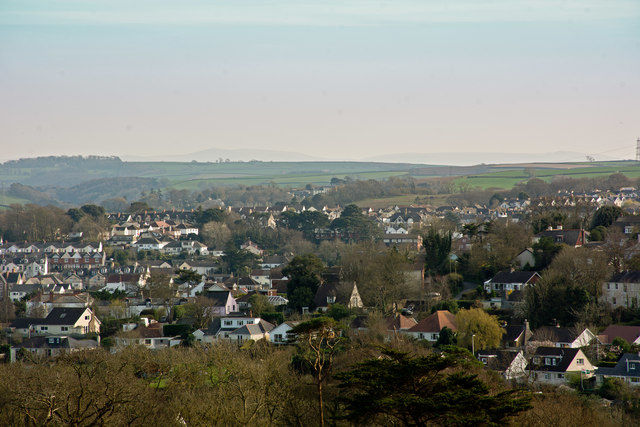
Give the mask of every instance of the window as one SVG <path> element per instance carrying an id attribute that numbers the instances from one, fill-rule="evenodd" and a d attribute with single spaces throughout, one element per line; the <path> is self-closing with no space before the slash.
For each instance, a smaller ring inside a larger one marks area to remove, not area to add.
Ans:
<path id="1" fill-rule="evenodd" d="M 68 327 L 64 326 L 62 326 L 61 329 L 61 331 L 68 331 Z"/>
<path id="2" fill-rule="evenodd" d="M 623 291 L 626 292 L 627 292 L 627 284 L 625 284 L 627 283 L 623 284 Z"/>
<path id="3" fill-rule="evenodd" d="M 638 383 L 640 382 L 640 378 L 638 377 L 631 377 L 631 379 L 630 379 L 632 383 Z"/>
<path id="4" fill-rule="evenodd" d="M 86 320 L 90 320 L 90 316 L 89 315 L 85 315 L 84 318 Z"/>
<path id="5" fill-rule="evenodd" d="M 560 378 L 564 378 L 564 374 L 560 373 L 558 373 L 557 376 L 557 378 L 562 379 Z"/>
<path id="6" fill-rule="evenodd" d="M 48 329 L 48 327 L 46 326 L 41 326 L 41 331 L 47 331 Z"/>
<path id="7" fill-rule="evenodd" d="M 613 297 L 612 299 L 612 303 L 614 306 L 617 302 L 616 301 L 616 297 Z"/>
<path id="8" fill-rule="evenodd" d="M 548 373 L 544 375 L 544 378 L 548 380 L 551 379 L 551 374 L 548 374 Z"/>
<path id="9" fill-rule="evenodd" d="M 440 334 L 435 333 L 433 334 L 432 335 L 432 340 L 436 340 L 438 339 L 438 335 Z"/>
<path id="10" fill-rule="evenodd" d="M 282 334 L 275 334 L 274 337 L 274 342 L 283 342 L 283 339 Z"/>
<path id="11" fill-rule="evenodd" d="M 237 322 L 238 326 L 240 326 L 244 325 L 244 321 L 240 320 Z"/>
<path id="12" fill-rule="evenodd" d="M 233 322 L 229 320 L 225 320 L 224 323 L 225 326 L 231 326 Z"/>
<path id="13" fill-rule="evenodd" d="M 151 345 L 152 342 L 151 339 L 145 339 L 145 344 L 147 345 Z"/>
<path id="14" fill-rule="evenodd" d="M 576 363 L 579 365 L 583 365 L 584 363 L 584 359 L 580 358 L 578 359 L 577 359 Z"/>
<path id="15" fill-rule="evenodd" d="M 607 288 L 609 291 L 610 287 L 610 283 L 607 283 Z"/>
<path id="16" fill-rule="evenodd" d="M 629 363 L 629 369 L 631 370 L 635 370 L 636 366 L 635 367 L 635 363 L 631 363 L 630 365 Z"/>

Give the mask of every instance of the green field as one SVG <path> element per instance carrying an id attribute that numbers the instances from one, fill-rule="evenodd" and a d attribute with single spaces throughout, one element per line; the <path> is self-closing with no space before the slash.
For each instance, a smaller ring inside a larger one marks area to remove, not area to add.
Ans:
<path id="1" fill-rule="evenodd" d="M 322 174 L 293 174 L 265 176 L 238 176 L 234 177 L 198 178 L 182 181 L 171 182 L 166 188 L 193 190 L 207 188 L 218 185 L 265 185 L 272 184 L 289 187 L 303 187 L 308 184 L 319 185 L 328 185 L 333 177 L 344 179 L 347 175 L 354 179 L 365 180 L 372 179 L 377 180 L 387 178 L 394 176 L 406 176 L 408 172 L 398 171 L 388 171 L 386 172 L 364 172 L 345 174 L 336 173 Z"/>
<path id="2" fill-rule="evenodd" d="M 587 164 L 583 167 L 568 169 L 532 168 L 525 168 L 514 170 L 505 170 L 461 177 L 454 181 L 458 184 L 465 183 L 469 185 L 473 188 L 488 189 L 492 188 L 509 189 L 518 183 L 525 182 L 534 177 L 549 182 L 555 178 L 562 177 L 567 177 L 576 179 L 605 177 L 617 173 L 622 173 L 629 178 L 640 178 L 640 166 L 631 164 L 628 162 L 610 162 L 614 164 L 591 166 Z"/>

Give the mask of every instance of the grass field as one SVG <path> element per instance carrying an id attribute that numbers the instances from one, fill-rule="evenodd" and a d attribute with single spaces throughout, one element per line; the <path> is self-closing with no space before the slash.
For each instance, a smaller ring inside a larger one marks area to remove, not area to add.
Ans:
<path id="1" fill-rule="evenodd" d="M 373 179 L 377 180 L 395 176 L 405 176 L 408 172 L 398 171 L 376 172 L 363 172 L 344 174 L 292 174 L 264 176 L 243 176 L 194 179 L 172 182 L 166 188 L 193 190 L 212 187 L 218 185 L 251 185 L 272 184 L 290 187 L 303 187 L 308 184 L 321 185 L 328 185 L 333 177 L 342 178 L 349 176 L 353 178 L 362 180 Z"/>
<path id="2" fill-rule="evenodd" d="M 582 167 L 566 169 L 532 168 L 525 168 L 517 170 L 505 170 L 461 177 L 454 181 L 459 184 L 464 183 L 468 184 L 473 188 L 487 189 L 492 188 L 510 189 L 518 183 L 524 182 L 533 177 L 541 179 L 548 182 L 557 177 L 584 178 L 589 178 L 606 177 L 615 173 L 622 173 L 632 179 L 640 177 L 640 166 L 631 164 L 628 162 L 615 162 L 615 164 L 603 166 L 586 164 Z"/>

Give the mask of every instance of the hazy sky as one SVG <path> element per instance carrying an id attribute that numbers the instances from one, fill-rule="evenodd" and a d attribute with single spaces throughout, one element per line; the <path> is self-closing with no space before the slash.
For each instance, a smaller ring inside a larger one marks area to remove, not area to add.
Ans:
<path id="1" fill-rule="evenodd" d="M 504 152 L 550 152 L 560 150 L 620 158 L 635 158 L 635 139 L 640 136 L 640 0 L 490 1 L 239 0 L 0 0 L 0 159 L 56 154 L 150 155 L 194 152 L 214 147 L 281 150 L 334 159 L 360 159 L 388 154 L 481 151 Z"/>

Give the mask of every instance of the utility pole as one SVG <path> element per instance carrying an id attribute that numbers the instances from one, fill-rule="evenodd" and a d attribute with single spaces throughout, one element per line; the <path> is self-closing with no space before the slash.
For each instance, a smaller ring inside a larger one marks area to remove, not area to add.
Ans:
<path id="1" fill-rule="evenodd" d="M 637 140 L 636 151 L 636 162 L 640 163 L 640 136 Z"/>

